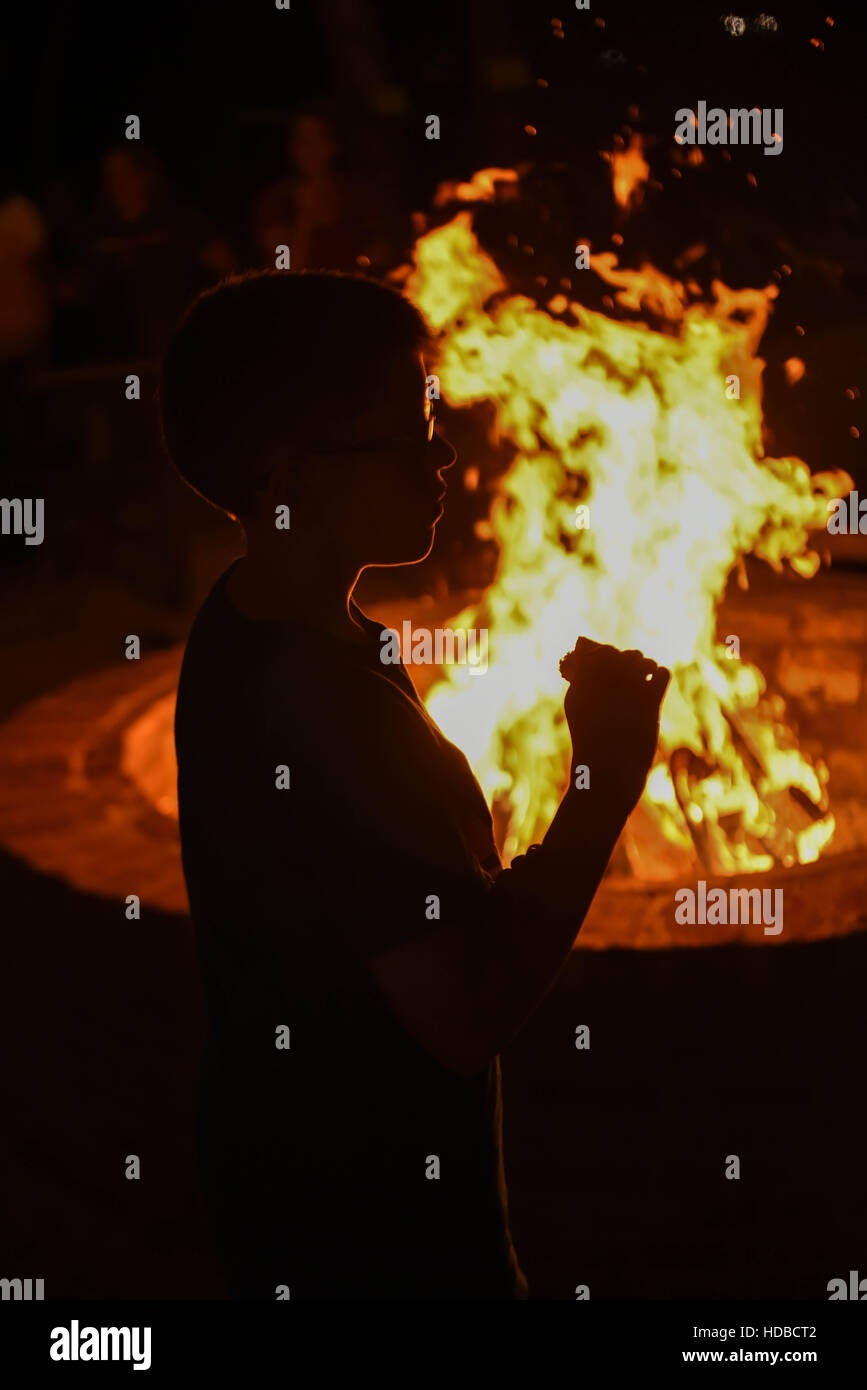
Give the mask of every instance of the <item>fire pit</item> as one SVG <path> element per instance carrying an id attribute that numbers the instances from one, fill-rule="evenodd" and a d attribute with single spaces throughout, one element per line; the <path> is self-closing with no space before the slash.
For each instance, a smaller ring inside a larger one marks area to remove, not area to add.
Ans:
<path id="1" fill-rule="evenodd" d="M 678 926 L 674 918 L 674 890 L 706 876 L 708 888 L 733 881 L 694 870 L 693 875 L 651 880 L 636 877 L 618 850 L 578 939 L 578 947 L 663 948 L 709 946 L 736 940 L 759 947 L 847 934 L 867 927 L 864 904 L 867 899 L 867 717 L 864 702 L 867 654 L 867 576 L 825 573 L 796 587 L 774 580 L 761 592 L 729 599 L 720 612 L 721 627 L 738 632 L 771 681 L 785 692 L 804 747 L 827 762 L 836 829 L 833 841 L 816 862 L 737 877 L 740 885 L 784 888 L 786 924 L 780 936 L 767 936 L 756 925 Z M 0 728 L 0 845 L 41 871 L 61 877 L 77 889 L 119 901 L 134 892 L 143 902 L 181 913 L 187 910 L 177 831 L 172 721 L 181 650 L 173 649 L 81 679 L 24 707 Z M 419 605 L 394 603 L 369 609 L 393 627 L 402 613 L 417 628 L 432 620 Z"/>

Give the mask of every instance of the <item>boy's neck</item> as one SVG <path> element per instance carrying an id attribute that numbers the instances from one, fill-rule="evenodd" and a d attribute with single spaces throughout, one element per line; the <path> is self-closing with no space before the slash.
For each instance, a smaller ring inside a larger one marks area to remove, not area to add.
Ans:
<path id="1" fill-rule="evenodd" d="M 255 552 L 242 557 L 236 562 L 224 588 L 232 606 L 243 616 L 254 621 L 278 621 L 293 622 L 359 645 L 369 640 L 366 632 L 350 614 L 351 597 L 358 575 L 343 583 L 336 583 L 333 570 L 324 578 L 305 564 L 303 573 L 292 573 L 296 566 L 287 566 L 285 557 L 280 557 L 279 567 L 268 557 Z"/>

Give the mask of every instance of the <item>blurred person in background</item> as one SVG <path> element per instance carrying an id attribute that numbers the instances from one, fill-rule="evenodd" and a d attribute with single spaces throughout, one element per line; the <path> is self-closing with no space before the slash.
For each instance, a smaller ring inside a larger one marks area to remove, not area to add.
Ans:
<path id="1" fill-rule="evenodd" d="M 19 193 L 8 191 L 0 199 L 0 368 L 5 378 L 7 370 L 27 359 L 45 344 L 50 330 L 51 314 L 50 297 L 43 271 L 43 259 L 47 243 L 46 225 L 38 208 L 31 199 Z"/>
<path id="2" fill-rule="evenodd" d="M 97 352 L 101 356 L 157 360 L 182 307 L 196 293 L 235 268 L 232 250 L 204 214 L 194 207 L 176 199 L 170 190 L 161 161 L 154 151 L 132 143 L 112 146 L 101 158 L 99 196 L 85 230 L 81 269 L 81 290 L 95 318 Z"/>
<path id="3" fill-rule="evenodd" d="M 287 171 L 255 194 L 250 210 L 249 234 L 258 264 L 274 268 L 276 247 L 289 246 L 292 270 L 323 268 L 345 270 L 354 269 L 363 255 L 374 266 L 386 268 L 395 260 L 392 242 L 384 226 L 382 202 L 372 178 L 339 168 L 340 152 L 329 122 L 322 113 L 307 111 L 292 116 L 285 129 L 284 149 Z"/>

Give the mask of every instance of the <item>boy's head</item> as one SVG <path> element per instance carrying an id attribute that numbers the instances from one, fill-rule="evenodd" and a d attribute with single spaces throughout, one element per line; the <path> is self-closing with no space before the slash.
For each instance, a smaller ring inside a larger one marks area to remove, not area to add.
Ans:
<path id="1" fill-rule="evenodd" d="M 274 541 L 276 507 L 289 506 L 292 530 L 327 536 L 340 549 L 358 550 L 360 564 L 396 564 L 421 559 L 430 549 L 444 486 L 438 472 L 454 462 L 454 450 L 432 433 L 433 402 L 426 399 L 424 355 L 430 344 L 420 313 L 397 292 L 358 277 L 324 273 L 266 271 L 231 277 L 197 298 L 173 336 L 163 365 L 159 393 L 164 441 L 178 473 L 195 491 L 244 525 L 250 544 Z"/>

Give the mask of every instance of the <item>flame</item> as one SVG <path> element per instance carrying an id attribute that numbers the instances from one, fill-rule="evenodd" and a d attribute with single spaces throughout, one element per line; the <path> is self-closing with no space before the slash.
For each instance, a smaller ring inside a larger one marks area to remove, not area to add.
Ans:
<path id="1" fill-rule="evenodd" d="M 440 184 L 437 189 L 433 201 L 434 206 L 443 206 L 452 201 L 474 202 L 479 201 L 495 201 L 497 192 L 496 184 L 517 183 L 518 177 L 516 170 L 493 167 L 489 167 L 476 172 L 469 182 L 447 181 Z"/>
<path id="2" fill-rule="evenodd" d="M 760 669 L 733 654 L 732 634 L 716 635 L 716 605 L 733 570 L 745 581 L 742 557 L 751 552 L 779 572 L 785 562 L 808 578 L 821 563 L 808 544 L 808 531 L 826 525 L 829 501 L 853 485 L 843 472 L 812 475 L 801 459 L 763 456 L 761 397 L 763 362 L 756 354 L 777 288 L 733 290 L 714 280 L 711 303 L 696 299 L 697 284 L 685 286 L 646 264 L 638 271 L 620 269 L 613 253 L 591 257 L 592 270 L 612 287 L 620 307 L 660 320 L 659 326 L 609 317 L 559 295 L 547 311 L 525 296 L 508 293 L 502 274 L 474 237 L 471 211 L 462 210 L 450 221 L 419 238 L 406 290 L 440 335 L 440 391 L 452 407 L 494 402 L 497 432 L 517 449 L 491 511 L 491 529 L 500 546 L 499 575 L 477 608 L 464 610 L 456 625 L 489 629 L 491 659 L 484 678 L 470 679 L 466 667 L 448 667 L 426 698 L 430 712 L 451 739 L 465 750 L 493 807 L 506 861 L 542 837 L 567 784 L 570 744 L 562 711 L 563 683 L 557 663 L 581 634 L 625 648 L 637 647 L 672 669 L 655 765 L 623 839 L 631 868 L 642 877 L 664 878 L 699 862 L 715 873 L 752 872 L 816 859 L 835 831 L 826 793 L 827 769 L 800 754 L 779 696 L 769 697 Z M 739 399 L 726 391 L 732 376 L 739 377 Z"/>
<path id="3" fill-rule="evenodd" d="M 611 166 L 614 197 L 620 206 L 629 209 L 637 205 L 643 197 L 644 187 L 650 175 L 650 168 L 643 154 L 643 142 L 640 136 L 634 134 L 627 149 L 603 152 L 603 156 Z"/>

